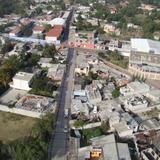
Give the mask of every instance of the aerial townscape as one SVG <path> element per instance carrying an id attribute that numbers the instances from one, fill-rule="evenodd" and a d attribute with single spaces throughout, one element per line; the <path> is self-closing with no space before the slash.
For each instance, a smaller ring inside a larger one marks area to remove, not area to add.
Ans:
<path id="1" fill-rule="evenodd" d="M 160 160 L 160 0 L 0 0 L 0 160 Z"/>

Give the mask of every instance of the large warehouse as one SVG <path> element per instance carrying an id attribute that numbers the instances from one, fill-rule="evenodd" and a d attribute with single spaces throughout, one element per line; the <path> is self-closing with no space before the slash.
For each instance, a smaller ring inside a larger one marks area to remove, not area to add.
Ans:
<path id="1" fill-rule="evenodd" d="M 145 78 L 150 79 L 160 80 L 160 42 L 158 41 L 151 40 L 147 39 L 133 38 L 135 39 L 131 39 L 131 52 L 129 62 L 129 69 L 132 74 L 140 76 Z"/>

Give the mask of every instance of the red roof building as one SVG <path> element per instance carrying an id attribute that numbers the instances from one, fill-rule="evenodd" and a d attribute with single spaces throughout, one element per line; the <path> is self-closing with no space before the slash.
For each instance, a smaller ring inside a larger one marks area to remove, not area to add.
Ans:
<path id="1" fill-rule="evenodd" d="M 55 41 L 59 39 L 61 35 L 63 30 L 63 26 L 61 25 L 55 25 L 50 31 L 46 33 L 46 35 L 45 39 L 51 41 Z"/>

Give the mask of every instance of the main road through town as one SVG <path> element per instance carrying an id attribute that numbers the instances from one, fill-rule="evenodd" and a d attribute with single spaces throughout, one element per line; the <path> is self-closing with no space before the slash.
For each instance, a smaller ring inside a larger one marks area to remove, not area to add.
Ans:
<path id="1" fill-rule="evenodd" d="M 68 49 L 67 64 L 64 76 L 61 87 L 60 102 L 58 107 L 58 111 L 57 115 L 55 132 L 52 138 L 51 144 L 50 147 L 49 159 L 52 160 L 66 160 L 67 158 L 67 154 L 69 137 L 69 133 L 64 132 L 64 127 L 65 129 L 66 125 L 69 130 L 69 116 L 68 118 L 64 118 L 64 112 L 65 108 L 70 108 L 71 104 L 71 98 L 73 89 L 74 81 L 74 77 L 75 61 L 76 55 L 73 48 L 70 48 Z"/>
<path id="2" fill-rule="evenodd" d="M 76 54 L 73 48 L 68 48 L 67 61 L 66 67 L 61 84 L 61 88 L 60 92 L 59 103 L 57 109 L 56 119 L 55 130 L 52 136 L 49 147 L 48 154 L 48 160 L 65 160 L 67 159 L 67 155 L 69 142 L 69 134 L 68 132 L 64 132 L 64 128 L 67 127 L 69 132 L 69 116 L 68 118 L 64 118 L 64 114 L 65 108 L 69 108 L 70 110 L 71 102 L 71 98 L 73 89 L 74 81 L 74 72 L 76 60 Z M 66 26 L 64 31 L 64 35 L 62 39 L 62 44 L 64 41 L 64 43 L 68 41 L 68 40 L 70 25 L 73 21 L 73 17 L 75 10 L 74 6 L 73 6 L 70 13 L 71 13 L 66 23 Z"/>

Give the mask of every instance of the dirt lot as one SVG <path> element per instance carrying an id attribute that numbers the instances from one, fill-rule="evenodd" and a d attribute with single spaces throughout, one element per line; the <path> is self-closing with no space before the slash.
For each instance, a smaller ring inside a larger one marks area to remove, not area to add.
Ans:
<path id="1" fill-rule="evenodd" d="M 32 128 L 34 125 L 36 121 L 36 119 L 28 117 L 25 117 L 23 116 L 10 113 L 2 112 L 0 110 L 0 141 L 3 141 L 4 143 L 8 141 L 14 140 L 21 137 L 28 136 L 31 132 Z"/>

